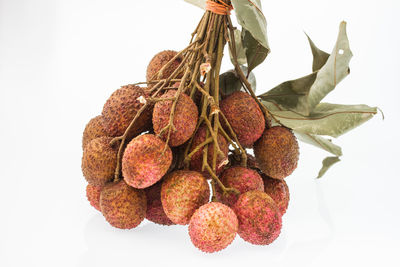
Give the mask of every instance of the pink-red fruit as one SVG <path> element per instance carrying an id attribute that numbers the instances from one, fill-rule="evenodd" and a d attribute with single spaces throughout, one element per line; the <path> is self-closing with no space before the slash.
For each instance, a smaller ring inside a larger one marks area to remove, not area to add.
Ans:
<path id="1" fill-rule="evenodd" d="M 240 196 L 233 208 L 239 220 L 239 228 L 238 233 L 240 237 L 246 241 L 256 245 L 267 245 L 271 243 L 279 236 L 282 225 L 281 215 L 277 206 L 271 197 L 264 192 L 255 190 L 244 193 Z"/>
<path id="2" fill-rule="evenodd" d="M 153 79 L 157 80 L 158 79 L 165 79 L 169 77 L 178 67 L 183 59 L 181 57 L 177 57 L 169 66 L 165 68 L 161 76 L 157 78 L 157 72 L 161 70 L 161 68 L 171 60 L 177 55 L 176 51 L 169 50 L 165 50 L 165 51 L 160 52 L 153 57 L 149 64 L 147 68 L 147 72 L 146 77 L 147 81 L 149 81 Z M 182 73 L 178 74 L 177 78 L 182 78 Z"/>
<path id="3" fill-rule="evenodd" d="M 287 184 L 284 180 L 271 178 L 265 175 L 263 175 L 264 189 L 267 194 L 272 198 L 277 205 L 282 215 L 286 212 L 290 198 L 289 189 Z"/>
<path id="4" fill-rule="evenodd" d="M 249 94 L 240 91 L 236 91 L 221 101 L 220 108 L 222 112 L 226 117 L 233 130 L 236 134 L 239 141 L 242 146 L 247 147 L 252 147 L 253 143 L 261 136 L 265 128 L 265 121 L 264 116 L 260 108 L 257 103 Z"/>
<path id="5" fill-rule="evenodd" d="M 95 186 L 88 184 L 86 188 L 86 195 L 89 202 L 91 206 L 92 206 L 99 211 L 101 211 L 100 208 L 100 194 L 102 189 L 103 188 L 99 186 Z"/>
<path id="6" fill-rule="evenodd" d="M 163 209 L 161 201 L 161 191 L 162 181 L 159 181 L 159 182 L 150 187 L 144 189 L 146 194 L 147 202 L 147 206 L 146 219 L 147 219 L 155 223 L 163 225 L 172 225 L 174 224 L 166 215 Z"/>
<path id="7" fill-rule="evenodd" d="M 260 139 L 254 144 L 254 151 L 257 162 L 260 169 L 266 175 L 276 179 L 282 179 L 288 176 L 296 169 L 299 156 L 299 149 L 296 137 L 294 135 L 288 128 L 280 126 L 275 126 L 265 131 Z"/>
<path id="8" fill-rule="evenodd" d="M 197 124 L 198 118 L 198 110 L 196 105 L 188 95 L 181 93 L 175 107 L 174 114 L 173 123 L 175 130 L 171 129 L 166 130 L 164 129 L 169 123 L 173 104 L 173 100 L 161 101 L 157 102 L 154 107 L 152 120 L 153 122 L 153 129 L 156 134 L 160 134 L 163 129 L 165 130 L 160 137 L 165 141 L 167 140 L 169 130 L 171 131 L 168 144 L 172 147 L 178 146 L 186 142 L 193 134 Z M 161 96 L 161 98 L 172 98 L 176 97 L 177 90 L 171 90 Z"/>
<path id="9" fill-rule="evenodd" d="M 142 98 L 148 97 L 148 91 L 144 88 L 133 85 L 126 85 L 115 91 L 106 102 L 103 108 L 102 114 L 104 118 L 104 126 L 110 137 L 111 136 L 119 136 L 123 135 L 125 131 L 138 112 L 144 104 L 140 102 Z M 131 138 L 151 128 L 151 108 L 149 107 L 144 110 L 136 121 L 133 127 L 131 128 L 129 138 Z"/>
<path id="10" fill-rule="evenodd" d="M 101 210 L 106 220 L 114 227 L 124 229 L 129 229 L 137 227 L 145 218 L 146 210 L 146 196 L 143 190 L 136 189 L 131 187 L 122 180 L 117 183 L 107 185 L 102 189 L 100 197 L 100 204 Z"/>
<path id="11" fill-rule="evenodd" d="M 231 244 L 235 237 L 238 229 L 238 220 L 233 210 L 224 204 L 216 202 L 212 202 L 204 205 L 197 209 L 191 218 L 189 226 L 189 233 L 192 243 L 199 249 L 204 252 L 208 252 L 210 253 L 219 251 Z"/>
<path id="12" fill-rule="evenodd" d="M 219 175 L 222 171 L 224 167 L 228 162 L 228 153 L 229 149 L 228 142 L 219 132 L 217 138 L 218 144 L 223 154 L 224 155 L 217 155 L 216 166 L 216 174 Z M 190 163 L 190 169 L 200 172 L 202 171 L 203 155 L 203 151 L 204 147 L 202 147 L 196 152 L 192 155 Z M 207 127 L 202 125 L 195 134 L 190 151 L 193 151 L 195 148 L 206 140 Z M 214 144 L 209 144 L 211 145 L 207 145 L 208 149 L 207 158 L 208 165 L 212 168 L 214 153 Z M 210 178 L 209 174 L 206 169 L 203 174 L 206 178 Z M 211 137 L 209 132 L 208 137 Z"/>
<path id="13" fill-rule="evenodd" d="M 87 144 L 92 140 L 100 137 L 107 136 L 109 136 L 108 135 L 103 125 L 104 121 L 103 117 L 99 115 L 91 119 L 87 124 L 84 130 L 82 140 L 82 148 L 84 149 Z"/>
<path id="14" fill-rule="evenodd" d="M 166 146 L 165 142 L 156 136 L 151 134 L 144 134 L 132 139 L 125 149 L 122 160 L 122 172 L 124 179 L 128 185 L 140 189 L 148 187 L 154 184 L 162 178 L 168 170 L 172 161 L 172 152 L 168 145 Z"/>
<path id="15" fill-rule="evenodd" d="M 108 137 L 101 137 L 93 140 L 88 143 L 85 148 L 83 152 L 82 163 L 82 171 L 84 176 L 89 184 L 96 186 L 102 186 L 109 182 L 113 179 L 117 163 L 118 144 L 111 146 L 110 145 L 112 138 Z"/>
<path id="16" fill-rule="evenodd" d="M 191 217 L 197 208 L 205 204 L 209 201 L 210 193 L 209 185 L 204 177 L 199 172 L 191 171 L 178 170 L 167 175 L 162 185 L 161 194 L 161 201 L 166 214 L 171 221 L 177 224 L 185 225 L 189 223 Z"/>
<path id="17" fill-rule="evenodd" d="M 256 171 L 251 169 L 239 166 L 235 166 L 227 169 L 222 173 L 221 180 L 225 187 L 237 189 L 240 193 L 244 193 L 248 191 L 255 190 L 264 191 L 264 184 L 262 179 L 260 175 Z M 239 197 L 233 193 L 229 193 L 224 196 L 220 187 L 217 187 L 217 199 L 223 203 L 229 206 L 233 206 Z"/>

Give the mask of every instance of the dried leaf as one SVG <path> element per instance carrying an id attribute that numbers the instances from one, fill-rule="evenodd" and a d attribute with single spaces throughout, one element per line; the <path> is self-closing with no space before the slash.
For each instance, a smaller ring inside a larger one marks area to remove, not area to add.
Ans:
<path id="1" fill-rule="evenodd" d="M 317 71 L 311 74 L 296 80 L 285 82 L 272 89 L 259 97 L 264 100 L 273 102 L 278 104 L 286 109 L 291 110 L 306 116 L 310 114 L 313 110 L 324 97 L 335 88 L 337 84 L 349 74 L 349 63 L 352 56 L 346 32 L 346 23 L 342 22 L 340 25 L 339 35 L 335 46 L 332 53 L 328 58 L 325 64 Z M 316 63 L 314 67 L 317 68 L 321 64 L 323 56 L 317 53 Z"/>
<path id="2" fill-rule="evenodd" d="M 240 65 L 244 65 L 248 63 L 247 62 L 245 50 L 243 46 L 242 39 L 241 35 L 242 35 L 241 31 L 239 29 L 235 29 L 234 32 L 236 51 L 237 60 Z M 230 57 L 232 64 L 235 64 L 230 50 L 229 51 Z M 232 40 L 231 41 L 232 43 Z"/>
<path id="3" fill-rule="evenodd" d="M 244 91 L 244 89 L 241 82 L 234 69 L 232 69 L 220 75 L 219 82 L 220 91 L 222 96 L 226 96 L 231 94 L 236 91 L 240 91 L 240 90 Z M 256 91 L 256 78 L 255 76 L 251 71 L 248 80 L 251 85 L 253 90 Z M 244 66 L 240 66 L 243 72 L 247 73 L 248 69 Z"/>
<path id="4" fill-rule="evenodd" d="M 269 48 L 267 48 L 263 46 L 255 39 L 254 38 L 250 32 L 245 29 L 243 29 L 242 34 L 242 38 L 243 42 L 244 50 L 246 57 L 247 65 L 250 73 L 255 67 L 256 67 L 264 61 L 267 56 L 269 52 Z"/>
<path id="5" fill-rule="evenodd" d="M 327 53 L 321 50 L 315 46 L 315 45 L 308 35 L 306 34 L 307 37 L 312 51 L 313 57 L 313 62 L 312 71 L 314 72 L 320 70 L 326 63 L 330 55 L 330 54 Z"/>
<path id="6" fill-rule="evenodd" d="M 337 157 L 328 157 L 324 159 L 322 163 L 323 165 L 319 172 L 318 177 L 316 178 L 321 178 L 327 171 L 328 169 L 336 163 L 340 161 L 341 160 Z"/>
<path id="7" fill-rule="evenodd" d="M 194 5 L 202 9 L 205 9 L 206 5 L 206 0 L 183 0 L 186 2 Z"/>
<path id="8" fill-rule="evenodd" d="M 294 132 L 298 139 L 304 142 L 312 145 L 322 149 L 334 155 L 338 156 L 342 156 L 342 151 L 341 147 L 332 143 L 332 141 L 323 137 L 315 135 L 301 133 L 294 131 Z"/>

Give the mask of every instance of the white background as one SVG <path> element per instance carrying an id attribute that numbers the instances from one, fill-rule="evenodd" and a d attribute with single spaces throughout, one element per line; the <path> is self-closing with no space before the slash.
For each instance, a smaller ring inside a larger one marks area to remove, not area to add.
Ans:
<path id="1" fill-rule="evenodd" d="M 298 169 L 287 180 L 291 191 L 291 202 L 284 218 L 281 236 L 270 246 L 253 246 L 237 237 L 231 246 L 219 253 L 205 255 L 192 246 L 185 226 L 161 227 L 145 221 L 136 229 L 125 231 L 111 228 L 99 213 L 88 204 L 85 195 L 85 182 L 80 169 L 82 132 L 87 121 L 101 112 L 103 104 L 110 94 L 121 85 L 145 80 L 145 71 L 149 61 L 155 53 L 165 49 L 183 49 L 188 42 L 190 35 L 202 14 L 201 10 L 182 1 L 86 0 L 0 0 L 0 228 L 0 266 L 189 266 L 314 266 L 399 266 L 400 237 L 399 150 L 399 89 L 398 81 L 400 66 L 399 1 L 338 0 L 262 1 L 268 24 L 269 39 L 272 51 L 264 64 L 255 70 L 259 94 L 286 80 L 297 78 L 310 73 L 312 57 L 303 31 L 307 32 L 318 46 L 329 53 L 333 49 L 341 19 L 348 21 L 348 33 L 354 57 L 351 63 L 351 74 L 323 101 L 351 104 L 363 103 L 380 107 L 387 117 L 382 121 L 380 114 L 361 127 L 336 140 L 343 148 L 342 162 L 333 167 L 320 181 L 315 179 L 326 152 L 301 143 L 301 156 Z M 225 69 L 231 68 L 226 58 Z"/>

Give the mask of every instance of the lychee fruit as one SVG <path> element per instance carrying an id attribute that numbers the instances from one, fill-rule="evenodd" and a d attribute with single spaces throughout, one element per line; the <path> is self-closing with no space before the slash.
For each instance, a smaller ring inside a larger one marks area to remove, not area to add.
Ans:
<path id="1" fill-rule="evenodd" d="M 273 178 L 282 179 L 288 176 L 296 169 L 299 156 L 299 147 L 296 138 L 290 129 L 280 126 L 275 126 L 265 131 L 260 139 L 254 144 L 254 151 L 257 162 L 261 171 L 265 174 Z"/>
<path id="2" fill-rule="evenodd" d="M 191 217 L 197 208 L 205 204 L 209 201 L 210 193 L 210 188 L 205 178 L 198 172 L 192 171 L 178 170 L 167 175 L 162 185 L 161 194 L 161 201 L 166 214 L 171 221 L 177 224 L 185 225 L 189 223 Z"/>
<path id="3" fill-rule="evenodd" d="M 222 174 L 220 178 L 225 187 L 237 189 L 240 193 L 244 193 L 253 190 L 257 190 L 264 191 L 264 184 L 262 179 L 260 175 L 256 171 L 251 169 L 239 166 L 235 166 L 225 170 Z M 218 200 L 225 204 L 229 206 L 233 206 L 239 197 L 233 193 L 229 193 L 223 196 L 221 188 L 218 185 L 217 188 L 217 192 L 216 196 Z"/>
<path id="4" fill-rule="evenodd" d="M 146 77 L 147 81 L 149 81 L 153 79 L 157 80 L 158 79 L 165 79 L 167 78 L 178 68 L 182 61 L 182 57 L 177 57 L 163 72 L 161 76 L 162 77 L 157 77 L 157 72 L 174 57 L 178 54 L 177 53 L 176 51 L 169 50 L 165 50 L 165 51 L 160 52 L 153 57 L 149 64 L 147 68 L 147 72 Z M 176 78 L 181 78 L 183 74 L 179 74 Z"/>
<path id="5" fill-rule="evenodd" d="M 163 225 L 172 225 L 174 224 L 166 215 L 162 206 L 161 199 L 161 192 L 162 180 L 149 187 L 144 189 L 146 194 L 147 202 L 147 206 L 146 219 L 147 219 L 155 223 Z"/>
<path id="6" fill-rule="evenodd" d="M 122 180 L 119 182 L 107 185 L 102 189 L 100 197 L 100 204 L 101 210 L 106 220 L 114 227 L 124 229 L 130 229 L 136 227 L 144 220 L 146 213 L 146 196 L 143 190 L 136 189 L 131 187 Z"/>
<path id="7" fill-rule="evenodd" d="M 99 137 L 108 136 L 108 134 L 105 129 L 103 124 L 104 120 L 102 116 L 98 115 L 90 120 L 87 124 L 84 130 L 82 140 L 82 148 L 84 149 L 85 147 L 90 141 Z"/>
<path id="8" fill-rule="evenodd" d="M 103 108 L 102 114 L 104 118 L 104 126 L 109 136 L 119 136 L 123 135 L 125 131 L 144 104 L 140 102 L 140 97 L 148 97 L 149 90 L 133 85 L 126 85 L 115 91 L 106 102 Z M 129 139 L 151 128 L 151 106 L 144 110 L 136 121 L 132 129 L 131 128 Z"/>
<path id="9" fill-rule="evenodd" d="M 175 132 L 172 128 L 163 132 L 161 137 L 165 142 L 168 137 L 168 131 L 171 130 L 170 137 L 168 144 L 173 147 L 178 146 L 186 142 L 194 133 L 198 119 L 198 110 L 196 105 L 188 95 L 184 94 L 180 94 L 179 99 L 176 104 L 174 113 L 173 124 L 175 128 Z M 156 103 L 154 107 L 152 120 L 153 124 L 153 128 L 156 134 L 160 134 L 161 130 L 169 124 L 171 112 L 172 110 L 173 100 L 169 100 L 165 101 L 160 101 Z M 177 91 L 175 90 L 170 90 L 161 96 L 161 98 L 175 98 Z"/>
<path id="10" fill-rule="evenodd" d="M 125 149 L 122 160 L 122 174 L 127 184 L 133 187 L 141 189 L 151 186 L 161 179 L 167 173 L 172 161 L 172 152 L 169 146 L 166 145 L 164 141 L 152 134 L 144 134 L 132 139 Z"/>
<path id="11" fill-rule="evenodd" d="M 265 175 L 262 175 L 263 180 L 264 184 L 264 189 L 267 194 L 272 198 L 277 205 L 280 211 L 281 215 L 285 214 L 285 213 L 287 209 L 290 198 L 289 189 L 287 183 L 282 179 L 274 179 L 269 177 Z"/>
<path id="12" fill-rule="evenodd" d="M 242 146 L 247 147 L 252 147 L 253 143 L 261 136 L 265 128 L 265 121 L 264 116 L 260 108 L 257 103 L 249 94 L 240 91 L 236 91 L 221 101 L 220 105 L 220 109 L 227 119 L 233 130 L 236 133 L 238 140 Z"/>
<path id="13" fill-rule="evenodd" d="M 247 157 L 247 167 L 253 169 L 259 169 L 255 158 L 254 156 L 248 153 L 246 153 Z M 241 164 L 241 156 L 239 155 L 230 154 L 229 157 L 229 161 L 232 167 L 233 166 L 240 166 Z"/>
<path id="14" fill-rule="evenodd" d="M 99 211 L 101 211 L 100 206 L 100 195 L 102 188 L 101 186 L 94 186 L 90 184 L 89 183 L 86 187 L 86 195 L 89 202 L 91 206 L 92 206 Z"/>
<path id="15" fill-rule="evenodd" d="M 228 143 L 222 134 L 218 133 L 217 138 L 218 143 L 220 148 L 224 155 L 225 156 L 217 155 L 216 168 L 216 174 L 218 175 L 223 171 L 224 167 L 228 162 L 228 154 L 229 148 Z M 201 172 L 202 170 L 203 156 L 203 152 L 204 146 L 192 155 L 190 163 L 190 169 Z M 207 128 L 206 126 L 201 126 L 197 131 L 193 139 L 190 151 L 193 151 L 195 148 L 206 140 L 206 136 Z M 210 144 L 208 145 L 207 161 L 212 169 L 212 165 L 214 154 L 214 144 Z M 205 170 L 203 174 L 206 178 L 210 178 L 209 173 Z"/>
<path id="16" fill-rule="evenodd" d="M 189 233 L 192 243 L 199 249 L 204 252 L 208 252 L 210 253 L 219 251 L 231 244 L 235 237 L 238 229 L 238 220 L 236 215 L 231 208 L 221 203 L 216 202 L 212 202 L 202 206 L 196 210 L 190 220 L 189 227 Z"/>
<path id="17" fill-rule="evenodd" d="M 86 146 L 83 152 L 82 163 L 82 171 L 84 176 L 89 184 L 96 186 L 102 186 L 109 182 L 113 179 L 117 163 L 118 144 L 111 146 L 110 143 L 112 139 L 111 137 L 101 137 L 91 140 Z"/>
<path id="18" fill-rule="evenodd" d="M 238 218 L 239 224 L 238 235 L 246 241 L 256 245 L 267 245 L 271 243 L 279 236 L 282 225 L 282 219 L 278 208 L 273 199 L 264 192 L 256 190 L 252 190 L 240 195 L 240 196 L 233 208 Z"/>

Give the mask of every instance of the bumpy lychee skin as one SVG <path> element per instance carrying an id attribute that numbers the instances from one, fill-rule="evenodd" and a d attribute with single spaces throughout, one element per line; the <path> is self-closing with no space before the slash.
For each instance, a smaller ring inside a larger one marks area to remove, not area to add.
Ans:
<path id="1" fill-rule="evenodd" d="M 221 182 L 227 187 L 233 188 L 237 189 L 240 193 L 244 193 L 253 190 L 257 190 L 264 191 L 264 185 L 263 180 L 259 174 L 254 170 L 246 168 L 239 166 L 235 166 L 225 170 L 222 174 L 221 178 Z M 216 196 L 218 200 L 227 205 L 231 207 L 237 202 L 238 196 L 232 193 L 224 196 L 221 190 L 218 186 L 217 189 Z"/>
<path id="2" fill-rule="evenodd" d="M 137 113 L 144 104 L 140 102 L 140 97 L 148 98 L 148 90 L 134 85 L 126 85 L 115 91 L 106 102 L 103 108 L 102 114 L 104 118 L 104 126 L 109 136 L 119 136 L 123 135 L 125 131 Z M 133 137 L 151 128 L 151 109 L 150 107 L 143 112 L 135 123 L 130 133 L 132 138 Z"/>
<path id="3" fill-rule="evenodd" d="M 176 129 L 176 131 L 171 130 L 170 138 L 168 144 L 173 147 L 178 146 L 186 142 L 193 134 L 197 124 L 198 118 L 198 110 L 196 105 L 193 101 L 189 96 L 185 94 L 181 94 L 176 104 L 175 109 L 174 115 L 173 124 Z M 167 126 L 169 122 L 173 103 L 172 99 L 167 101 L 161 101 L 156 103 L 154 107 L 152 120 L 153 124 L 153 128 L 156 134 L 160 134 L 161 130 Z M 177 91 L 175 90 L 171 90 L 161 96 L 161 98 L 175 98 Z M 168 130 L 163 132 L 161 138 L 166 142 L 168 135 Z"/>
<path id="4" fill-rule="evenodd" d="M 224 167 L 228 162 L 228 154 L 229 148 L 228 143 L 224 137 L 219 133 L 217 139 L 219 146 L 221 150 L 225 156 L 217 155 L 216 168 L 216 174 L 218 175 L 223 171 Z M 203 155 L 203 147 L 191 156 L 190 167 L 193 170 L 201 172 L 202 167 Z M 193 151 L 195 148 L 206 140 L 206 133 L 207 129 L 204 125 L 197 130 L 193 140 L 190 151 Z M 208 151 L 207 158 L 208 164 L 212 167 L 213 158 L 214 154 L 214 144 L 210 144 L 212 145 L 208 145 Z M 210 178 L 208 171 L 204 171 L 203 174 L 206 178 Z"/>
<path id="5" fill-rule="evenodd" d="M 103 188 L 99 186 L 95 186 L 88 184 L 86 188 L 86 195 L 89 202 L 91 206 L 92 206 L 99 211 L 101 211 L 100 206 L 100 194 L 102 189 Z"/>
<path id="6" fill-rule="evenodd" d="M 296 137 L 294 135 L 289 129 L 281 126 L 275 126 L 265 131 L 260 139 L 254 144 L 254 151 L 258 165 L 262 172 L 273 178 L 282 179 L 288 176 L 296 169 L 299 156 L 299 148 Z"/>
<path id="7" fill-rule="evenodd" d="M 205 204 L 209 201 L 210 193 L 209 185 L 204 177 L 199 172 L 191 171 L 178 170 L 167 175 L 162 185 L 161 194 L 161 201 L 166 214 L 171 221 L 177 224 L 185 225 L 189 223 L 191 217 L 197 208 Z"/>
<path id="8" fill-rule="evenodd" d="M 122 180 L 117 183 L 106 185 L 101 192 L 100 199 L 100 206 L 104 217 L 113 227 L 124 229 L 129 229 L 137 227 L 145 218 L 146 210 L 146 196 L 143 190 L 136 189 L 131 187 Z"/>
<path id="9" fill-rule="evenodd" d="M 204 205 L 197 209 L 191 218 L 189 226 L 189 233 L 192 243 L 201 251 L 210 253 L 219 251 L 231 244 L 235 237 L 238 229 L 238 220 L 236 215 L 231 208 L 221 203 L 213 202 Z"/>
<path id="10" fill-rule="evenodd" d="M 255 158 L 253 155 L 246 153 L 247 157 L 247 167 L 253 169 L 259 169 Z M 241 157 L 239 156 L 235 156 L 234 154 L 230 154 L 229 157 L 229 161 L 231 166 L 240 166 L 241 164 Z"/>
<path id="11" fill-rule="evenodd" d="M 161 201 L 161 191 L 162 181 L 159 181 L 159 182 L 150 187 L 144 189 L 146 194 L 147 202 L 147 206 L 146 219 L 147 219 L 155 223 L 163 225 L 172 225 L 174 224 L 166 215 L 163 209 Z"/>
<path id="12" fill-rule="evenodd" d="M 238 233 L 240 237 L 246 241 L 256 245 L 267 245 L 273 242 L 280 234 L 282 223 L 281 215 L 277 206 L 271 197 L 264 192 L 256 190 L 253 190 L 240 195 L 239 199 L 235 204 L 233 208 L 239 220 L 239 228 Z"/>
<path id="13" fill-rule="evenodd" d="M 285 214 L 286 210 L 287 210 L 290 198 L 289 189 L 287 184 L 284 180 L 271 178 L 265 175 L 262 175 L 263 180 L 264 184 L 264 189 L 267 194 L 274 200 L 278 207 L 282 215 Z"/>
<path id="14" fill-rule="evenodd" d="M 89 184 L 96 186 L 102 186 L 113 179 L 117 163 L 117 159 L 118 145 L 110 146 L 112 138 L 108 137 L 101 137 L 93 140 L 88 143 L 83 152 L 82 163 L 82 171 L 84 176 Z"/>
<path id="15" fill-rule="evenodd" d="M 172 160 L 172 152 L 168 145 L 166 146 L 165 142 L 153 134 L 144 134 L 132 139 L 125 149 L 122 160 L 122 172 L 124 179 L 128 185 L 140 189 L 148 187 L 154 184 L 164 176 L 170 167 Z"/>
<path id="16" fill-rule="evenodd" d="M 100 115 L 91 119 L 87 124 L 84 130 L 82 140 L 82 148 L 84 149 L 87 144 L 92 140 L 100 137 L 107 136 L 108 136 L 108 134 L 105 129 L 103 124 L 104 122 L 104 118 Z"/>
<path id="17" fill-rule="evenodd" d="M 177 53 L 176 51 L 169 50 L 165 50 L 165 51 L 160 52 L 153 57 L 149 64 L 147 68 L 147 72 L 146 77 L 147 81 L 150 81 L 152 79 L 158 79 L 155 75 L 158 71 L 174 57 L 178 54 Z M 178 67 L 180 64 L 182 60 L 180 57 L 177 57 L 171 65 L 164 70 L 162 75 L 159 79 L 165 79 L 169 77 Z M 182 77 L 181 73 L 177 78 L 181 78 Z"/>
<path id="18" fill-rule="evenodd" d="M 236 134 L 239 141 L 242 146 L 247 147 L 252 147 L 253 143 L 261 136 L 265 128 L 265 121 L 264 116 L 260 108 L 255 100 L 248 94 L 244 92 L 238 91 L 233 93 L 229 96 L 221 101 L 220 108 L 223 113 L 226 117 L 232 128 Z"/>

